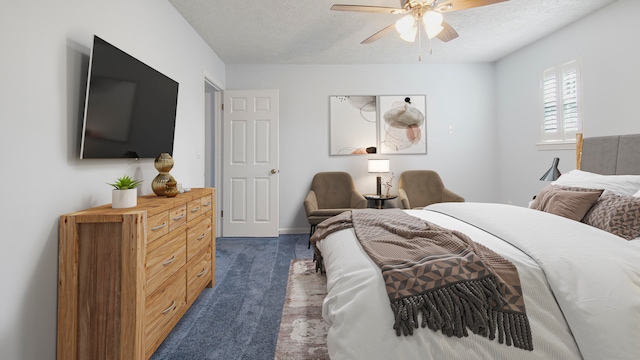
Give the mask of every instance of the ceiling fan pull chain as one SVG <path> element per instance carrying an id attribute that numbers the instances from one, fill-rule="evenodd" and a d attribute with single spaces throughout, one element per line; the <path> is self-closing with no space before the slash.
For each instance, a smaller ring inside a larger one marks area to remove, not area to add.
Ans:
<path id="1" fill-rule="evenodd" d="M 419 25 L 418 27 L 418 45 L 419 61 L 420 63 L 422 59 L 421 52 L 421 30 Z"/>

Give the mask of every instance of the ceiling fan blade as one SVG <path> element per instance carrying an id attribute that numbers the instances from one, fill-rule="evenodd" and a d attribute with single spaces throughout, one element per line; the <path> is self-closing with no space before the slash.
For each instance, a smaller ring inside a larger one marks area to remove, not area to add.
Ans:
<path id="1" fill-rule="evenodd" d="M 443 30 L 436 36 L 439 39 L 444 42 L 447 42 L 456 38 L 459 36 L 457 32 L 447 23 L 443 21 L 441 25 L 443 26 Z"/>
<path id="2" fill-rule="evenodd" d="M 508 1 L 510 0 L 447 0 L 440 2 L 436 5 L 435 10 L 442 12 L 449 12 L 467 9 L 477 7 L 489 5 L 502 2 Z"/>
<path id="3" fill-rule="evenodd" d="M 368 38 L 361 42 L 361 44 L 368 44 L 373 42 L 385 36 L 390 33 L 395 31 L 395 23 L 393 23 L 374 34 Z"/>
<path id="4" fill-rule="evenodd" d="M 368 12 L 374 13 L 397 14 L 405 13 L 405 9 L 399 8 L 388 7 L 374 6 L 352 5 L 335 4 L 331 6 L 331 10 L 340 11 Z"/>

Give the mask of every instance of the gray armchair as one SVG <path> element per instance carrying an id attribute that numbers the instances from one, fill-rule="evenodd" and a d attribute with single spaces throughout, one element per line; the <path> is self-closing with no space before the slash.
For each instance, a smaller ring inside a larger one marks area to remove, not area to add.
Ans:
<path id="1" fill-rule="evenodd" d="M 317 224 L 331 217 L 352 209 L 365 208 L 367 204 L 366 200 L 356 189 L 352 177 L 347 172 L 320 172 L 313 177 L 309 191 L 304 201 L 304 206 L 307 218 L 310 225 L 310 236 L 312 235 Z"/>
<path id="2" fill-rule="evenodd" d="M 446 189 L 438 173 L 431 170 L 413 170 L 402 172 L 399 178 L 398 193 L 403 209 L 409 209 L 422 208 L 433 203 L 450 202 L 464 202 L 464 198 L 450 190 Z"/>

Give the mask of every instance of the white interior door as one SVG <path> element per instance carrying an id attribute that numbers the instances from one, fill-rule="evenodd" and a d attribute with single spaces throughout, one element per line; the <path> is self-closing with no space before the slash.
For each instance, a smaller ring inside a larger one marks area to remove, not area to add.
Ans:
<path id="1" fill-rule="evenodd" d="M 277 237 L 279 221 L 278 216 L 278 123 L 279 115 L 278 90 L 234 90 L 224 92 L 223 130 L 223 193 L 222 236 L 229 237 Z"/>

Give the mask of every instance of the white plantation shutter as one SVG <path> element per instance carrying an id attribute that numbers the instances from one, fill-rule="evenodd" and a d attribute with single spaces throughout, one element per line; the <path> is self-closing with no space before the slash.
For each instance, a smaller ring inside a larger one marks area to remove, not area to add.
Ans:
<path id="1" fill-rule="evenodd" d="M 545 70 L 543 78 L 543 106 L 544 110 L 543 123 L 543 136 L 549 134 L 552 138 L 556 136 L 558 129 L 557 91 L 557 77 L 555 67 L 554 69 Z"/>
<path id="2" fill-rule="evenodd" d="M 575 142 L 576 133 L 581 131 L 582 125 L 582 121 L 580 107 L 580 72 L 578 59 L 546 70 L 542 73 L 541 85 L 541 94 L 543 113 L 541 127 L 541 143 L 546 144 L 568 143 Z"/>
<path id="3" fill-rule="evenodd" d="M 578 105 L 578 71 L 577 62 L 573 61 L 562 66 L 562 93 L 563 115 L 563 121 L 564 137 L 566 141 L 569 138 L 575 141 L 575 135 L 581 127 Z"/>

